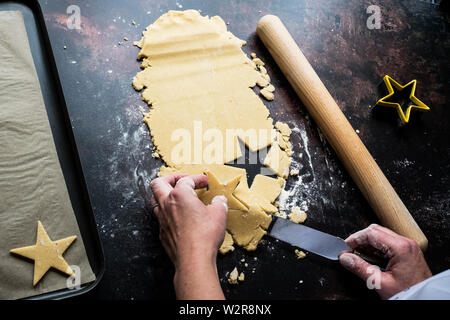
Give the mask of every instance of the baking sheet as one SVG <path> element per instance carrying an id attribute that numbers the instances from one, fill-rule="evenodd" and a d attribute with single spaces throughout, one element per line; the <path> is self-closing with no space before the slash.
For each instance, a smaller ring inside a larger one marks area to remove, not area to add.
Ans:
<path id="1" fill-rule="evenodd" d="M 0 299 L 13 299 L 33 296 L 43 293 L 66 288 L 67 277 L 51 269 L 36 286 L 32 285 L 34 263 L 9 254 L 10 249 L 34 244 L 36 240 L 37 221 L 40 220 L 53 240 L 77 234 L 77 239 L 65 253 L 64 257 L 69 265 L 78 265 L 81 272 L 81 283 L 91 282 L 96 278 L 90 266 L 84 245 L 71 203 L 56 151 L 51 130 L 29 46 L 23 18 L 19 11 L 0 11 L 0 196 Z"/>

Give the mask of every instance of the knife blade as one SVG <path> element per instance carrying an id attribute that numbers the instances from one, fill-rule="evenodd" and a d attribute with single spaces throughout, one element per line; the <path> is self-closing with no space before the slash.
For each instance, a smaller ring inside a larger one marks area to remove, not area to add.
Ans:
<path id="1" fill-rule="evenodd" d="M 272 237 L 318 255 L 333 260 L 337 260 L 340 253 L 347 250 L 353 251 L 346 243 L 343 239 L 331 235 L 303 225 L 292 222 L 286 219 L 280 218 L 273 216 L 271 224 L 268 229 L 268 234 Z"/>

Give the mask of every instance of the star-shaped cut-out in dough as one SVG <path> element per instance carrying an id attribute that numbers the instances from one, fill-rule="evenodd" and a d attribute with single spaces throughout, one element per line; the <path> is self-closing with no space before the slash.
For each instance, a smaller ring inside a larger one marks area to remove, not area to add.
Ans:
<path id="1" fill-rule="evenodd" d="M 232 162 L 225 163 L 226 165 L 239 168 L 245 169 L 247 174 L 247 184 L 251 186 L 256 176 L 260 174 L 267 176 L 274 177 L 278 176 L 287 179 L 289 175 L 289 169 L 291 164 L 292 148 L 289 138 L 291 131 L 286 123 L 278 122 L 277 121 L 276 126 L 279 131 L 274 131 L 273 137 L 277 137 L 272 142 L 271 146 L 267 149 L 258 150 L 254 152 L 247 148 L 243 142 L 239 140 L 239 144 L 242 156 Z"/>
<path id="2" fill-rule="evenodd" d="M 387 75 L 386 74 L 383 78 L 385 84 L 388 90 L 388 95 L 384 97 L 377 101 L 376 105 L 390 107 L 392 107 L 396 109 L 403 125 L 409 122 L 410 115 L 411 109 L 416 109 L 420 111 L 427 111 L 431 109 L 415 96 L 415 90 L 417 81 L 413 80 L 407 84 L 402 86 L 397 82 Z M 408 87 L 411 87 L 410 93 L 408 98 L 412 104 L 408 105 L 405 113 L 403 111 L 401 103 L 389 101 L 395 94 L 403 90 Z"/>
<path id="3" fill-rule="evenodd" d="M 62 256 L 65 251 L 73 242 L 78 236 L 72 236 L 62 239 L 54 241 L 50 239 L 41 222 L 38 221 L 36 244 L 32 246 L 23 247 L 10 250 L 11 253 L 33 260 L 34 260 L 34 273 L 33 286 L 35 286 L 42 278 L 50 268 L 56 269 L 70 276 L 74 274 L 73 270 L 70 267 Z"/>
<path id="4" fill-rule="evenodd" d="M 247 207 L 233 195 L 233 193 L 240 181 L 242 176 L 240 175 L 237 176 L 225 183 L 224 184 L 220 183 L 216 176 L 212 172 L 208 170 L 206 174 L 208 178 L 208 190 L 207 190 L 199 195 L 200 199 L 207 205 L 211 203 L 212 199 L 216 196 L 222 195 L 226 197 L 228 201 L 228 208 L 237 210 L 248 211 Z"/>

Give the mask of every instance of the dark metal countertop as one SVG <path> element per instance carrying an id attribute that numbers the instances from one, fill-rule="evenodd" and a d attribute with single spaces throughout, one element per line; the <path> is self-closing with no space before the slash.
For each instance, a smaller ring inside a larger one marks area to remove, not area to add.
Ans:
<path id="1" fill-rule="evenodd" d="M 149 209 L 148 185 L 162 163 L 151 157 L 151 140 L 139 107 L 148 108 L 131 86 L 131 80 L 140 69 L 136 58 L 139 49 L 131 44 L 140 38 L 142 31 L 158 17 L 169 10 L 200 9 L 204 15 L 219 15 L 228 23 L 229 30 L 249 43 L 243 48 L 247 53 L 254 52 L 264 61 L 277 91 L 274 102 L 265 102 L 274 118 L 302 128 L 308 142 L 293 135 L 295 158 L 302 166 L 303 183 L 316 191 L 304 193 L 297 201 L 309 203 L 307 224 L 338 236 L 345 237 L 377 220 L 332 150 L 323 139 L 301 103 L 255 33 L 257 21 L 265 14 L 275 14 L 281 18 L 327 87 L 429 239 L 429 247 L 426 257 L 434 274 L 450 267 L 450 185 L 449 92 L 450 68 L 449 58 L 450 44 L 449 15 L 440 11 L 439 7 L 422 1 L 292 0 L 150 1 L 77 1 L 81 11 L 81 29 L 68 29 L 66 9 L 73 1 L 40 0 L 57 65 L 106 258 L 106 272 L 100 284 L 83 298 L 120 299 L 157 299 L 174 297 L 172 282 L 173 269 L 159 242 L 157 224 Z M 238 248 L 231 254 L 218 258 L 219 273 L 226 296 L 233 299 L 377 299 L 376 294 L 367 290 L 364 283 L 335 264 L 311 255 L 303 260 L 297 260 L 291 247 L 266 239 L 255 252 L 248 253 Z M 381 97 L 378 88 L 385 73 L 402 83 L 418 79 L 416 96 L 431 107 L 431 111 L 401 129 L 396 122 L 376 115 L 373 110 L 376 100 Z M 373 3 L 381 8 L 381 30 L 368 30 L 366 8 Z M 245 271 L 246 281 L 236 286 L 227 284 L 225 274 L 235 266 Z M 299 151 L 307 151 L 310 157 L 298 158 Z M 250 265 L 244 269 L 242 257 Z"/>

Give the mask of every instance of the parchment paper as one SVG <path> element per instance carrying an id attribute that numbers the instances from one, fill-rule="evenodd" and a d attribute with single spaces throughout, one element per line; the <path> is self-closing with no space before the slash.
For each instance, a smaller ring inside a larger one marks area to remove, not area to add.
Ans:
<path id="1" fill-rule="evenodd" d="M 65 253 L 64 257 L 69 265 L 79 265 L 81 272 L 81 283 L 93 281 L 95 277 L 89 264 L 85 249 L 71 204 L 57 155 L 29 45 L 26 30 L 21 13 L 17 11 L 2 11 L 0 15 L 0 299 L 13 299 L 31 296 L 50 291 L 66 288 L 67 276 L 51 268 L 34 288 L 32 284 L 34 264 L 32 260 L 26 260 L 8 253 L 10 249 L 36 244 L 37 221 L 40 220 L 52 240 L 56 240 L 73 235 L 79 236 Z"/>

